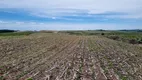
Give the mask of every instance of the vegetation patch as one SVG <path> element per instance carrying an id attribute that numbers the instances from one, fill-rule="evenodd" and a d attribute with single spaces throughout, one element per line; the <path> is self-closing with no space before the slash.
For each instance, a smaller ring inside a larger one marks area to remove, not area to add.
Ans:
<path id="1" fill-rule="evenodd" d="M 30 31 L 26 31 L 24 32 L 12 32 L 4 33 L 0 33 L 0 36 L 4 37 L 7 36 L 27 36 L 35 32 Z"/>

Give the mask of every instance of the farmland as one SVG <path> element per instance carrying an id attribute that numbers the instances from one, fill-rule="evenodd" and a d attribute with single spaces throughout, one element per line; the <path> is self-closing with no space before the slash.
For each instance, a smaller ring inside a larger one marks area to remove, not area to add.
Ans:
<path id="1" fill-rule="evenodd" d="M 101 35 L 72 35 L 65 33 L 62 32 L 58 33 L 52 33 L 39 32 L 35 33 L 30 33 L 27 35 L 18 36 L 14 37 L 10 37 L 0 38 L 0 80 L 142 80 L 142 47 L 124 42 L 113 40 Z"/>
<path id="2" fill-rule="evenodd" d="M 88 35 L 86 36 L 91 35 L 97 35 L 109 38 L 110 39 L 117 40 L 115 41 L 120 41 L 132 44 L 142 44 L 142 30 L 115 30 L 117 31 L 111 30 L 113 31 L 109 30 L 90 30 L 86 31 L 65 31 L 62 33 L 66 33 L 72 35 Z"/>

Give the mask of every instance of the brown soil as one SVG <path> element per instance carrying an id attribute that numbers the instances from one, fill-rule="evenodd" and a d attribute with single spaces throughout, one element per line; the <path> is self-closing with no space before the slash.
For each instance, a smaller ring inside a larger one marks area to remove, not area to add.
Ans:
<path id="1" fill-rule="evenodd" d="M 27 36 L 19 38 L 3 39 L 0 40 L 0 80 L 26 80 L 30 78 L 34 80 L 121 80 L 119 79 L 126 80 L 142 80 L 142 50 L 140 47 L 133 45 L 116 41 L 111 40 L 109 39 L 96 36 L 76 36 L 63 34 L 45 33 L 36 33 L 38 34 L 34 34 Z"/>

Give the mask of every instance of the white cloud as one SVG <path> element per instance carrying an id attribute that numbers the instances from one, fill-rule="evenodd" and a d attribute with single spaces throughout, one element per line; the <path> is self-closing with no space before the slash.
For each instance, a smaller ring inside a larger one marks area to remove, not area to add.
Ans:
<path id="1" fill-rule="evenodd" d="M 0 0 L 0 8 L 17 8 L 25 10 L 31 12 L 31 14 L 39 15 L 44 16 L 50 16 L 52 17 L 64 15 L 70 15 L 76 13 L 76 14 L 83 13 L 95 14 L 97 13 L 114 12 L 119 12 L 126 13 L 130 14 L 126 17 L 142 18 L 142 0 Z"/>
<path id="2" fill-rule="evenodd" d="M 52 19 L 56 19 L 56 17 L 52 17 Z"/>
<path id="3" fill-rule="evenodd" d="M 0 29 L 8 29 L 23 30 L 87 30 L 102 29 L 112 30 L 121 29 L 142 29 L 142 27 L 139 25 L 130 25 L 124 24 L 126 25 L 122 24 L 103 24 L 99 23 L 95 24 L 79 24 L 81 23 L 76 24 L 58 23 L 54 24 L 56 23 L 47 23 L 31 22 L 27 22 L 11 21 L 1 21 L 4 22 L 0 24 Z M 137 27 L 134 27 L 135 26 Z"/>
<path id="4" fill-rule="evenodd" d="M 15 22 L 15 23 L 20 25 L 24 24 L 24 22 Z"/>
<path id="5" fill-rule="evenodd" d="M 10 23 L 10 22 L 0 20 L 0 24 L 3 24 Z"/>

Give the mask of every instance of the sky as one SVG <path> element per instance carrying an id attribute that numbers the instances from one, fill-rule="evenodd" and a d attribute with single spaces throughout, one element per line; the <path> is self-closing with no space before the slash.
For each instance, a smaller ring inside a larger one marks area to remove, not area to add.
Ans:
<path id="1" fill-rule="evenodd" d="M 102 29 L 109 30 L 128 29 L 142 29 L 142 0 L 0 0 L 0 29 L 5 29 L 24 30 L 87 30 Z"/>

